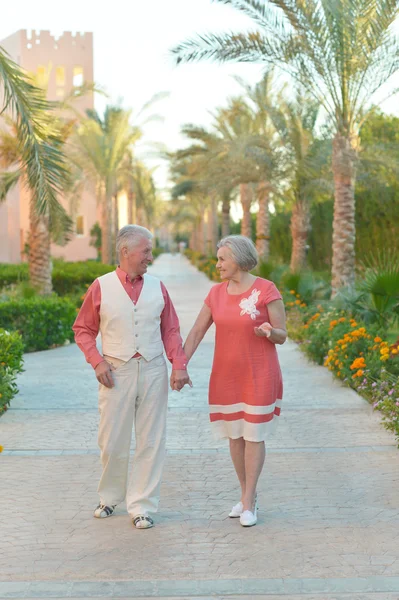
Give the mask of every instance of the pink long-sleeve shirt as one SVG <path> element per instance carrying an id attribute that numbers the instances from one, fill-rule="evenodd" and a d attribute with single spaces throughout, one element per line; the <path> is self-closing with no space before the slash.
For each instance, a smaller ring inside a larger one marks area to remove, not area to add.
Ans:
<path id="1" fill-rule="evenodd" d="M 95 369 L 104 359 L 97 348 L 96 341 L 100 326 L 101 287 L 98 280 L 95 280 L 86 293 L 85 298 L 72 328 L 75 335 L 75 341 L 84 354 L 87 362 Z M 178 318 L 170 297 L 165 287 L 161 281 L 161 287 L 165 305 L 161 315 L 161 336 L 165 349 L 167 357 L 172 364 L 173 369 L 180 370 L 185 370 L 187 365 L 187 359 L 183 350 Z M 117 266 L 116 273 L 123 286 L 133 303 L 137 303 L 142 290 L 144 281 L 143 277 L 139 276 L 132 280 L 121 268 Z"/>

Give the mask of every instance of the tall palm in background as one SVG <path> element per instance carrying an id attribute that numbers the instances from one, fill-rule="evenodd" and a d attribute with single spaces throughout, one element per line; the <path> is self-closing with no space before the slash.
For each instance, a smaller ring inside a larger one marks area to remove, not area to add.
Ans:
<path id="1" fill-rule="evenodd" d="M 206 237 L 206 252 L 216 254 L 219 231 L 218 203 L 222 200 L 222 214 L 224 214 L 224 231 L 229 230 L 231 192 L 234 186 L 229 153 L 229 145 L 219 131 L 209 131 L 202 127 L 197 127 L 193 125 L 187 125 L 182 128 L 182 134 L 193 142 L 191 146 L 177 153 L 177 158 L 191 158 L 190 172 L 191 176 L 195 175 L 195 182 L 197 191 L 202 193 L 203 199 L 204 217 L 207 225 L 203 233 Z"/>
<path id="2" fill-rule="evenodd" d="M 102 262 L 110 264 L 113 258 L 113 227 L 114 217 L 117 207 L 112 214 L 113 202 L 117 204 L 118 178 L 122 169 L 126 154 L 142 135 L 140 129 L 130 124 L 131 111 L 123 109 L 118 106 L 108 106 L 102 117 L 95 111 L 88 111 L 88 117 L 81 122 L 72 141 L 71 158 L 83 176 L 88 177 L 95 187 L 98 201 L 102 212 L 101 224 L 102 236 Z"/>
<path id="3" fill-rule="evenodd" d="M 245 102 L 248 108 L 251 121 L 252 138 L 248 142 L 247 152 L 251 155 L 256 166 L 257 174 L 256 194 L 258 203 L 258 209 L 256 221 L 256 246 L 260 257 L 264 261 L 269 260 L 270 244 L 269 206 L 271 195 L 284 177 L 282 156 L 280 140 L 276 135 L 270 112 L 280 103 L 281 89 L 277 88 L 272 69 L 266 71 L 260 81 L 254 86 L 249 85 L 241 79 L 237 79 L 246 92 Z"/>
<path id="4" fill-rule="evenodd" d="M 42 295 L 51 293 L 50 229 L 60 232 L 70 230 L 70 221 L 59 199 L 69 179 L 69 173 L 63 149 L 64 136 L 59 127 L 59 121 L 54 118 L 55 105 L 47 101 L 42 90 L 35 86 L 30 78 L 0 48 L 0 113 L 8 115 L 3 120 L 1 141 L 2 167 L 7 171 L 1 175 L 0 186 L 0 199 L 4 200 L 8 191 L 20 181 L 28 190 L 30 201 L 30 219 L 31 225 L 29 262 L 30 282 Z"/>
<path id="5" fill-rule="evenodd" d="M 229 99 L 227 106 L 213 112 L 214 120 L 213 126 L 216 132 L 222 136 L 226 150 L 226 161 L 230 174 L 230 181 L 233 187 L 238 186 L 243 215 L 241 225 L 241 234 L 251 238 L 251 215 L 250 211 L 254 196 L 252 183 L 258 179 L 257 167 L 248 151 L 248 144 L 251 137 L 256 133 L 255 126 L 250 110 L 244 98 L 240 96 Z"/>
<path id="6" fill-rule="evenodd" d="M 298 272 L 306 266 L 306 259 L 308 235 L 310 230 L 310 206 L 316 191 L 328 185 L 325 172 L 327 163 L 331 156 L 330 145 L 330 140 L 317 137 L 316 126 L 319 113 L 319 104 L 302 90 L 298 90 L 293 100 L 281 97 L 279 103 L 270 109 L 270 113 L 276 132 L 280 138 L 286 152 L 285 159 L 288 163 L 289 183 L 288 195 L 292 197 L 292 209 L 291 224 L 292 248 L 290 266 L 291 272 Z"/>
<path id="7" fill-rule="evenodd" d="M 293 1 L 270 0 L 263 2 L 256 0 L 214 0 L 241 11 L 253 19 L 258 28 L 250 33 L 206 35 L 184 42 L 172 50 L 178 63 L 210 59 L 222 61 L 262 62 L 279 67 L 300 83 L 321 105 L 334 127 L 332 164 L 335 189 L 333 235 L 332 286 L 334 295 L 340 288 L 353 285 L 355 273 L 355 212 L 354 191 L 359 143 L 359 128 L 375 100 L 375 95 L 398 69 L 398 40 L 391 27 L 399 15 L 398 0 L 336 0 L 332 3 L 323 0 Z"/>

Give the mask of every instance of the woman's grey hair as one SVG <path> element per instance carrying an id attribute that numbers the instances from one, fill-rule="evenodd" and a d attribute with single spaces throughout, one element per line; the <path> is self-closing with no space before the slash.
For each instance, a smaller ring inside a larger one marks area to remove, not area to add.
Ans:
<path id="1" fill-rule="evenodd" d="M 229 248 L 234 260 L 241 270 L 245 271 L 249 271 L 255 268 L 258 263 L 258 254 L 255 246 L 251 239 L 241 235 L 230 235 L 220 240 L 217 246 L 219 248 L 225 247 Z"/>
<path id="2" fill-rule="evenodd" d="M 126 225 L 120 229 L 117 235 L 116 244 L 116 253 L 119 258 L 121 250 L 125 247 L 130 249 L 139 243 L 143 238 L 148 239 L 152 239 L 153 237 L 152 233 L 144 227 L 137 225 Z"/>

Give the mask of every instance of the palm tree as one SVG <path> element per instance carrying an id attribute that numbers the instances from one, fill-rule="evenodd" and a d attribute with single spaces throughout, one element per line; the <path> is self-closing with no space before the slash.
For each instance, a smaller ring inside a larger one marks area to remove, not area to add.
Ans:
<path id="1" fill-rule="evenodd" d="M 332 166 L 335 188 L 333 234 L 332 288 L 335 295 L 340 288 L 354 285 L 355 273 L 355 211 L 354 190 L 356 175 L 356 166 L 360 142 L 359 131 L 362 122 L 367 116 L 378 92 L 398 70 L 398 40 L 392 27 L 399 14 L 399 3 L 395 0 L 337 0 L 333 2 L 322 0 L 292 0 L 288 1 L 272 0 L 262 3 L 257 0 L 214 0 L 238 9 L 254 20 L 259 29 L 249 33 L 206 35 L 184 42 L 172 50 L 178 63 L 210 59 L 224 61 L 262 62 L 279 67 L 300 83 L 321 105 L 334 126 Z"/>
<path id="2" fill-rule="evenodd" d="M 245 102 L 248 108 L 252 127 L 253 136 L 248 142 L 248 150 L 251 154 L 256 165 L 257 175 L 257 181 L 256 192 L 258 204 L 258 209 L 256 221 L 256 245 L 260 258 L 266 262 L 269 257 L 269 242 L 270 238 L 269 209 L 270 197 L 284 175 L 282 171 L 283 160 L 282 162 L 280 143 L 276 136 L 272 120 L 270 115 L 270 111 L 279 105 L 282 89 L 276 87 L 273 69 L 269 69 L 264 74 L 261 80 L 253 87 L 245 82 L 240 78 L 236 78 L 246 92 Z"/>
<path id="3" fill-rule="evenodd" d="M 190 192 L 194 204 L 199 196 L 203 206 L 202 217 L 198 224 L 202 230 L 200 238 L 204 238 L 203 249 L 204 253 L 215 254 L 219 233 L 219 223 L 218 210 L 219 198 L 224 197 L 224 208 L 226 212 L 226 199 L 229 195 L 228 191 L 232 187 L 227 177 L 226 160 L 226 149 L 224 141 L 219 134 L 193 125 L 187 125 L 182 128 L 182 134 L 193 141 L 192 145 L 176 153 L 176 161 L 183 160 L 178 176 L 177 183 L 191 181 L 191 187 L 187 187 L 186 191 Z"/>
<path id="4" fill-rule="evenodd" d="M 316 191 L 328 185 L 324 172 L 331 153 L 330 139 L 317 138 L 316 131 L 316 125 L 319 113 L 319 104 L 303 90 L 298 89 L 293 101 L 281 97 L 278 105 L 271 108 L 270 113 L 274 126 L 287 154 L 286 159 L 289 166 L 289 180 L 290 186 L 288 193 L 292 198 L 291 234 L 292 238 L 292 247 L 290 267 L 292 272 L 298 272 L 305 267 L 306 259 L 308 234 L 310 230 L 310 205 Z"/>
<path id="5" fill-rule="evenodd" d="M 98 203 L 102 209 L 101 229 L 102 233 L 102 262 L 110 264 L 113 258 L 113 222 L 115 225 L 115 209 L 112 215 L 113 202 L 117 207 L 118 177 L 123 167 L 126 154 L 142 135 L 140 129 L 130 124 L 131 111 L 125 110 L 118 106 L 107 106 L 103 118 L 95 111 L 88 111 L 88 117 L 81 122 L 72 141 L 71 158 L 74 163 L 96 188 Z"/>
<path id="6" fill-rule="evenodd" d="M 10 59 L 0 47 L 0 82 L 2 90 L 0 115 L 6 111 L 7 116 L 4 120 L 6 128 L 2 135 L 2 146 L 7 148 L 7 152 L 3 153 L 2 166 L 8 170 L 0 178 L 0 199 L 4 200 L 9 190 L 20 181 L 29 190 L 31 231 L 30 240 L 29 267 L 31 284 L 42 294 L 48 294 L 52 291 L 49 229 L 59 232 L 70 229 L 70 221 L 58 198 L 64 189 L 69 177 L 63 146 L 64 140 L 54 116 L 55 105 L 47 101 L 42 90 L 36 87 L 31 79 Z"/>
<path id="7" fill-rule="evenodd" d="M 251 238 L 251 215 L 250 211 L 253 200 L 253 189 L 251 185 L 257 178 L 256 165 L 247 151 L 249 139 L 256 133 L 254 121 L 250 109 L 242 96 L 229 99 L 227 107 L 217 109 L 214 114 L 214 129 L 222 136 L 225 147 L 225 162 L 230 175 L 230 182 L 239 188 L 239 195 L 243 213 L 241 228 L 241 234 Z"/>

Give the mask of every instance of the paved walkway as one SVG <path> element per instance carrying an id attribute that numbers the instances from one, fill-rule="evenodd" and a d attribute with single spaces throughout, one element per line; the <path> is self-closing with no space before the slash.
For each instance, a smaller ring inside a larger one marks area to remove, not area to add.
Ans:
<path id="1" fill-rule="evenodd" d="M 238 498 L 238 488 L 225 443 L 215 443 L 208 428 L 207 386 L 213 352 L 213 331 L 209 332 L 193 359 L 190 371 L 195 388 L 171 394 L 168 427 L 168 451 L 160 510 L 155 528 L 146 532 L 134 530 L 123 506 L 112 519 L 98 520 L 92 518 L 100 467 L 96 438 L 98 416 L 96 404 L 97 385 L 92 372 L 75 345 L 25 356 L 25 372 L 19 379 L 20 392 L 9 411 L 0 419 L 0 441 L 6 449 L 0 457 L 0 598 L 131 598 L 150 597 L 175 598 L 227 598 L 281 600 L 399 600 L 399 455 L 392 436 L 385 431 L 367 403 L 356 394 L 333 381 L 327 369 L 309 364 L 290 341 L 279 350 L 285 384 L 285 396 L 282 414 L 275 438 L 268 446 L 267 464 L 260 483 L 260 519 L 257 527 L 245 529 L 225 515 Z M 180 316 L 183 335 L 187 335 L 211 283 L 181 256 L 163 255 L 150 271 L 166 283 Z"/>

